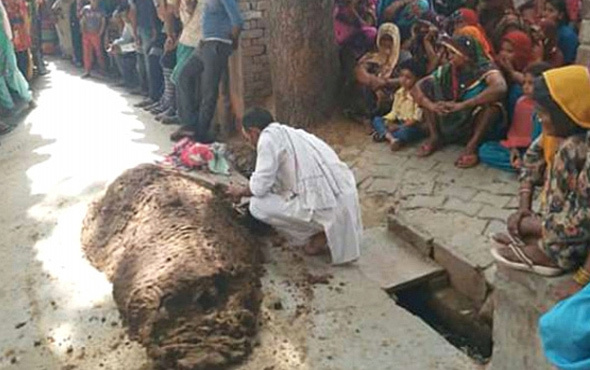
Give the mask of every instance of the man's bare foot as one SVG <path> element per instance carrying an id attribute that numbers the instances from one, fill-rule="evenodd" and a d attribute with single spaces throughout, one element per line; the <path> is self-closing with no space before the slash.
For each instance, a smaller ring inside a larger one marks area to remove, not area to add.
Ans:
<path id="1" fill-rule="evenodd" d="M 324 254 L 328 252 L 327 238 L 324 232 L 321 232 L 312 237 L 308 244 L 304 248 L 304 252 L 308 255 L 314 256 Z"/>

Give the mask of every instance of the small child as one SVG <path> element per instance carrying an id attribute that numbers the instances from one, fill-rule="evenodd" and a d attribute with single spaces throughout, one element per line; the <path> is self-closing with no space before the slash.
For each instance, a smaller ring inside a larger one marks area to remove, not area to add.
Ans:
<path id="1" fill-rule="evenodd" d="M 523 95 L 517 101 L 513 118 L 506 140 L 498 142 L 488 142 L 482 145 L 479 150 L 480 160 L 490 166 L 504 170 L 514 172 L 521 168 L 522 164 L 521 155 L 528 147 L 541 133 L 541 126 L 535 111 L 535 104 L 532 97 L 534 90 L 534 80 L 552 67 L 546 62 L 540 62 L 532 64 L 524 70 Z"/>
<path id="2" fill-rule="evenodd" d="M 81 12 L 81 28 L 83 40 L 83 46 L 84 56 L 83 54 L 85 72 L 82 78 L 89 78 L 93 65 L 95 55 L 102 73 L 106 71 L 106 67 L 102 47 L 102 36 L 105 30 L 106 24 L 105 16 L 99 8 L 99 0 L 91 0 L 90 5 L 86 5 Z"/>
<path id="3" fill-rule="evenodd" d="M 418 80 L 423 77 L 425 68 L 413 59 L 409 59 L 399 64 L 399 79 L 401 87 L 395 92 L 392 110 L 386 115 L 382 117 L 375 117 L 372 123 L 374 131 L 373 139 L 377 142 L 387 141 L 390 145 L 392 151 L 398 151 L 405 145 L 419 140 L 425 137 L 426 133 L 422 125 L 422 110 L 414 100 L 411 91 Z"/>

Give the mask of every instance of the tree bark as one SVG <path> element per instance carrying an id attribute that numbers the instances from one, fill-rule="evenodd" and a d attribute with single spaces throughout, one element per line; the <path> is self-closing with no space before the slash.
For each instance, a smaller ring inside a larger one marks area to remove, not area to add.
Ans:
<path id="1" fill-rule="evenodd" d="M 271 0 L 269 12 L 270 54 L 276 119 L 282 123 L 300 127 L 308 126 L 325 120 L 335 106 L 336 90 L 339 74 L 339 62 L 336 44 L 333 35 L 333 22 L 332 18 L 333 0 Z"/>

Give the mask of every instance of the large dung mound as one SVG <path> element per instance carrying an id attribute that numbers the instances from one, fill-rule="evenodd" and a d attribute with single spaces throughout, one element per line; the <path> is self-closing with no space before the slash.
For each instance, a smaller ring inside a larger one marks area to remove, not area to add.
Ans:
<path id="1" fill-rule="evenodd" d="M 181 175 L 152 165 L 143 165 L 122 174 L 108 189 L 105 196 L 91 206 L 85 219 L 82 234 L 82 244 L 87 257 L 96 268 L 104 272 L 112 282 L 114 298 L 132 339 L 141 342 L 160 367 L 168 369 L 218 369 L 243 360 L 251 351 L 252 339 L 256 332 L 260 295 L 258 247 L 246 230 L 234 222 L 230 207 L 209 191 Z"/>

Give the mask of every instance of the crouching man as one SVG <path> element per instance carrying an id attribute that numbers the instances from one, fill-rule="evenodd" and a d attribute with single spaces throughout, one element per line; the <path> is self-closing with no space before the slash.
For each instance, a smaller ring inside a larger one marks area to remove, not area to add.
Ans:
<path id="1" fill-rule="evenodd" d="M 246 113 L 243 119 L 243 133 L 247 140 L 257 151 L 256 167 L 249 184 L 249 188 L 239 187 L 229 187 L 228 194 L 233 197 L 250 197 L 250 212 L 252 216 L 273 227 L 288 239 L 291 245 L 304 247 L 306 254 L 317 255 L 329 250 L 334 264 L 343 264 L 359 259 L 362 233 L 362 224 L 356 184 L 352 171 L 348 167 L 327 144 L 312 134 L 274 122 L 272 115 L 264 109 L 255 108 Z"/>

